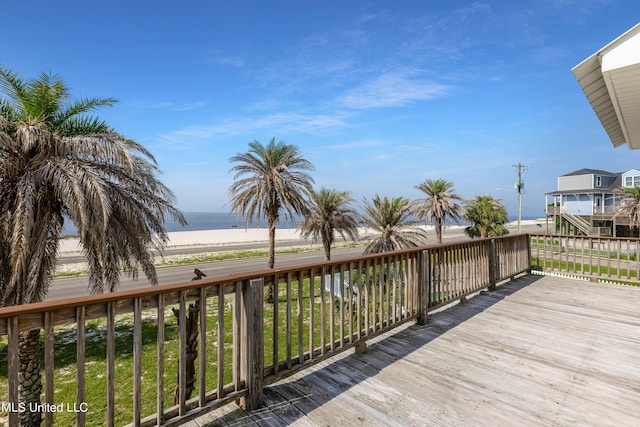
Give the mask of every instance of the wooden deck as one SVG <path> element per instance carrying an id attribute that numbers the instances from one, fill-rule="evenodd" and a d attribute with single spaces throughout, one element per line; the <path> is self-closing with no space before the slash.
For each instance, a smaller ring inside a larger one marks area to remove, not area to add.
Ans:
<path id="1" fill-rule="evenodd" d="M 377 426 L 574 426 L 640 426 L 640 288 L 620 285 L 600 284 L 553 277 L 526 276 L 469 299 L 466 304 L 456 304 L 431 315 L 427 326 L 410 325 L 371 341 L 365 354 L 348 351 L 265 389 L 265 408 L 248 413 L 231 404 L 190 422 L 189 426 L 293 425 L 308 426 Z"/>

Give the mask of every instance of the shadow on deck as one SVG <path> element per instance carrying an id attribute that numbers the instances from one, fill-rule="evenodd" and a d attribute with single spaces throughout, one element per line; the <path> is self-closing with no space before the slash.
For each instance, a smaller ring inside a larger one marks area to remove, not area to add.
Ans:
<path id="1" fill-rule="evenodd" d="M 429 325 L 403 327 L 372 340 L 365 354 L 344 353 L 319 363 L 265 389 L 265 408 L 248 413 L 231 404 L 185 424 L 191 426 L 378 425 L 392 426 L 457 425 L 636 425 L 640 416 L 640 366 L 637 362 L 640 351 L 640 288 L 619 285 L 599 284 L 552 277 L 526 276 L 469 299 L 466 304 L 453 305 L 431 314 Z"/>

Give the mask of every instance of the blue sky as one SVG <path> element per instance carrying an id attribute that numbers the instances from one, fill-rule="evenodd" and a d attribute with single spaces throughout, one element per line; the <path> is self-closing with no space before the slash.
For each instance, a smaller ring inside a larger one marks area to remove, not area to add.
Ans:
<path id="1" fill-rule="evenodd" d="M 176 193 L 178 206 L 185 211 L 228 211 L 228 189 L 232 181 L 230 157 L 245 150 L 252 139 L 266 143 L 273 137 L 298 146 L 313 165 L 316 185 L 350 191 L 357 204 L 375 195 L 421 197 L 414 187 L 426 179 L 444 178 L 455 183 L 455 191 L 467 198 L 488 194 L 505 201 L 511 218 L 516 215 L 515 164 L 527 165 L 522 217 L 543 217 L 544 193 L 557 189 L 557 176 L 586 167 L 620 172 L 640 167 L 640 154 L 625 147 L 613 148 L 570 69 L 640 21 L 640 4 L 637 0 L 427 1 L 159 1 L 37 1 L 3 4 L 3 35 L 0 39 L 0 63 L 27 78 L 46 72 L 61 75 L 76 97 L 116 97 L 120 102 L 113 108 L 101 110 L 99 116 L 122 133 L 146 146 L 155 156 L 162 171 L 161 179 Z"/>

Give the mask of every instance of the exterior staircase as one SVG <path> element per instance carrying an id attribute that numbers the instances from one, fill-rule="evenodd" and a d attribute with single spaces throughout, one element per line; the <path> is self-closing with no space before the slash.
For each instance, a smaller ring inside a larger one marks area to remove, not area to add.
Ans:
<path id="1" fill-rule="evenodd" d="M 581 217 L 571 214 L 565 211 L 561 212 L 562 218 L 566 220 L 576 227 L 579 230 L 586 235 L 592 235 L 592 228 L 590 223 Z"/>

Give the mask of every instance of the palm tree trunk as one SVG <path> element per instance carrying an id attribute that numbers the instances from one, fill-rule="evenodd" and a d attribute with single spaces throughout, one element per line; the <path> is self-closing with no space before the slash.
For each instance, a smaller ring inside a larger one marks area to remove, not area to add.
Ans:
<path id="1" fill-rule="evenodd" d="M 186 318 L 186 371 L 185 380 L 186 386 L 184 392 L 185 400 L 189 400 L 194 389 L 194 385 L 196 381 L 196 377 L 195 362 L 198 356 L 198 350 L 197 350 L 199 330 L 198 325 L 200 304 L 198 299 L 195 304 L 189 305 Z M 180 369 L 178 369 L 177 384 L 174 392 L 173 405 L 179 404 L 180 390 Z M 180 310 L 173 308 L 173 312 L 178 322 L 180 319 Z"/>
<path id="2" fill-rule="evenodd" d="M 276 226 L 277 220 L 268 219 L 269 244 L 268 265 L 270 269 L 274 268 L 275 262 L 275 242 Z M 274 299 L 274 289 L 271 283 L 266 290 L 265 301 L 269 303 L 273 303 Z"/>
<path id="3" fill-rule="evenodd" d="M 332 242 L 331 234 L 327 231 L 323 233 L 322 240 L 325 256 L 325 261 L 330 261 L 331 246 Z M 333 230 L 331 230 L 332 234 Z"/>
<path id="4" fill-rule="evenodd" d="M 39 409 L 41 403 L 40 398 L 42 387 L 40 371 L 40 329 L 33 329 L 19 334 L 19 358 L 20 368 L 18 377 L 19 402 L 25 405 L 26 410 L 20 412 L 20 426 L 41 426 L 42 414 Z"/>
<path id="5" fill-rule="evenodd" d="M 330 261 L 330 257 L 331 247 L 330 243 L 326 242 L 323 242 L 325 257 L 325 261 Z"/>
<path id="6" fill-rule="evenodd" d="M 275 245 L 276 225 L 276 221 L 269 220 L 268 228 L 269 240 L 268 268 L 274 268 L 275 262 Z"/>
<path id="7" fill-rule="evenodd" d="M 435 229 L 436 233 L 436 238 L 437 244 L 441 244 L 442 242 L 442 231 L 443 225 L 441 220 L 440 219 L 436 219 Z"/>

